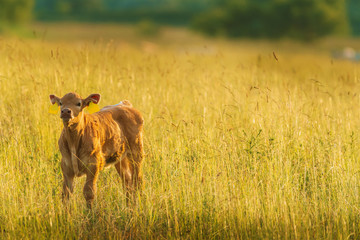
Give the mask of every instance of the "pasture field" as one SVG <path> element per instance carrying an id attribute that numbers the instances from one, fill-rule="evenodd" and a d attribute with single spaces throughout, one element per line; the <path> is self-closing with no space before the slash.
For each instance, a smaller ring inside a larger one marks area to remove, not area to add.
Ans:
<path id="1" fill-rule="evenodd" d="M 51 32 L 28 39 L 4 37 L 0 39 L 0 239 L 360 239 L 360 63 L 331 59 L 325 43 L 320 50 L 295 43 L 207 40 L 197 36 L 190 38 L 187 33 L 179 30 L 176 41 L 168 42 L 166 32 L 157 40 L 141 41 L 134 35 L 123 37 L 96 39 L 96 33 L 89 39 L 52 37 Z M 114 167 L 101 172 L 98 182 L 98 191 L 92 210 L 86 209 L 82 193 L 84 178 L 77 178 L 69 209 L 65 209 L 61 201 L 62 174 L 60 168 L 61 157 L 57 144 L 61 129 L 60 117 L 48 114 L 49 94 L 61 95 L 74 90 L 84 97 L 91 93 L 101 93 L 100 107 L 113 104 L 127 98 L 143 113 L 145 120 L 145 160 L 143 166 L 145 186 L 136 206 L 127 208 L 124 194 Z"/>

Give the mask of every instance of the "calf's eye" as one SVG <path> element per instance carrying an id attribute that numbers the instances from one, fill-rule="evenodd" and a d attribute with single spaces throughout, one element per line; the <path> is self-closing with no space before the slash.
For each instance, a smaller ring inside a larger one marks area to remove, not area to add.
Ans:
<path id="1" fill-rule="evenodd" d="M 76 104 L 78 105 L 76 106 L 79 106 L 80 108 L 81 104 L 80 102 Z"/>
<path id="2" fill-rule="evenodd" d="M 62 106 L 62 102 L 59 102 L 59 105 Z"/>

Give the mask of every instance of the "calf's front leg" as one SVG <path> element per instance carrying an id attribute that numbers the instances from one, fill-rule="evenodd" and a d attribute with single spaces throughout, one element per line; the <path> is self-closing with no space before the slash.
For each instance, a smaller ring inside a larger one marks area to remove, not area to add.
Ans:
<path id="1" fill-rule="evenodd" d="M 69 200 L 70 194 L 74 193 L 73 192 L 74 186 L 74 177 L 75 177 L 74 173 L 71 169 L 67 168 L 64 161 L 62 161 L 61 164 L 61 166 L 63 174 L 63 185 L 62 198 L 64 203 L 65 203 Z"/>
<path id="2" fill-rule="evenodd" d="M 95 163 L 90 163 L 86 172 L 86 181 L 83 189 L 83 193 L 85 198 L 87 207 L 91 209 L 93 201 L 95 197 L 96 191 L 96 181 L 100 170 L 98 164 L 94 162 Z"/>

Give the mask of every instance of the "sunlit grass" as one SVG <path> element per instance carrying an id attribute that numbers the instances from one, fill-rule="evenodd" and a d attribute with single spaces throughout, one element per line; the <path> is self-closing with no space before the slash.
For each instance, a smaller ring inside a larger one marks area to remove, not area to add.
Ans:
<path id="1" fill-rule="evenodd" d="M 1 39 L 0 47 L 0 238 L 39 239 L 79 238 L 83 239 L 128 238 L 153 239 L 163 238 L 218 239 L 242 238 L 321 239 L 356 239 L 360 236 L 359 199 L 360 170 L 359 153 L 360 99 L 359 94 L 360 72 L 358 63 L 332 60 L 323 52 L 271 49 L 272 44 L 241 44 L 224 42 L 190 45 L 145 45 L 117 40 L 74 42 L 38 39 L 26 40 Z M 82 193 L 83 178 L 77 179 L 69 210 L 61 204 L 61 185 L 60 154 L 56 143 L 61 131 L 60 118 L 47 113 L 50 93 L 61 95 L 74 90 L 84 96 L 97 92 L 102 95 L 101 107 L 127 98 L 143 113 L 145 120 L 145 146 L 146 158 L 144 165 L 145 188 L 136 207 L 128 208 L 115 168 L 106 169 L 100 175 L 94 209 L 90 211 L 86 209 Z M 278 62 L 273 56 L 272 50 L 276 52 Z"/>

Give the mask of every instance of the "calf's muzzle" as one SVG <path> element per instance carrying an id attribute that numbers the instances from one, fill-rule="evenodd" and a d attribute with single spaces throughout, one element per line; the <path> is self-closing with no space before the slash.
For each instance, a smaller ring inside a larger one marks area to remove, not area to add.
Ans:
<path id="1" fill-rule="evenodd" d="M 64 120 L 69 120 L 73 117 L 72 110 L 68 108 L 65 108 L 61 110 L 61 113 L 60 118 Z"/>

